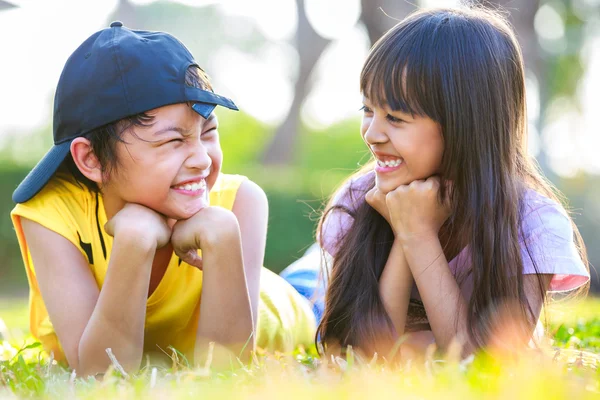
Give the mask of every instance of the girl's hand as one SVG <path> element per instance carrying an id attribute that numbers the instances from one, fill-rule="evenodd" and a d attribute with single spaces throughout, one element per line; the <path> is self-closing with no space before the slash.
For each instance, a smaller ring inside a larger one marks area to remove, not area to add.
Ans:
<path id="1" fill-rule="evenodd" d="M 451 214 L 450 204 L 441 204 L 438 197 L 440 182 L 438 177 L 434 176 L 424 180 L 413 181 L 408 185 L 403 185 L 390 192 L 386 196 L 386 203 L 390 212 L 391 224 L 401 242 L 426 239 L 433 237 L 437 238 L 441 227 Z"/>
<path id="2" fill-rule="evenodd" d="M 167 219 L 165 217 L 151 209 L 138 204 L 128 203 L 106 223 L 104 228 L 106 233 L 113 237 L 123 234 L 128 235 L 132 235 L 139 239 L 140 243 L 147 239 L 149 245 L 154 246 L 158 249 L 164 246 L 169 242 L 171 235 L 171 230 L 167 223 Z"/>
<path id="3" fill-rule="evenodd" d="M 230 239 L 237 239 L 241 241 L 239 227 L 237 219 L 233 213 L 221 207 L 207 207 L 202 209 L 189 219 L 177 221 L 173 227 L 173 232 L 171 237 L 171 241 L 175 254 L 185 262 L 200 269 L 203 269 L 203 259 L 197 253 L 198 250 L 208 251 L 212 246 L 222 245 L 226 246 L 230 243 Z"/>
<path id="4" fill-rule="evenodd" d="M 370 190 L 366 193 L 365 198 L 366 202 L 381 215 L 383 216 L 388 223 L 393 229 L 393 225 L 391 224 L 390 213 L 388 206 L 386 202 L 386 195 L 379 191 L 376 186 Z"/>

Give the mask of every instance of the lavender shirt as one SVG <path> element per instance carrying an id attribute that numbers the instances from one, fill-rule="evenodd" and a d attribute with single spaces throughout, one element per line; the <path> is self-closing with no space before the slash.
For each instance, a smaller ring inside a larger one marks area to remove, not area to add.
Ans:
<path id="1" fill-rule="evenodd" d="M 562 206 L 533 190 L 528 190 L 524 197 L 525 205 L 524 217 L 522 221 L 523 234 L 520 238 L 524 267 L 524 274 L 536 274 L 532 260 L 534 260 L 539 273 L 553 275 L 549 289 L 551 291 L 569 291 L 586 283 L 590 276 L 580 257 L 574 242 L 571 222 Z M 330 254 L 334 257 L 341 239 L 353 223 L 353 217 L 340 210 L 334 210 L 328 216 L 323 226 L 322 235 L 322 246 Z M 354 210 L 362 202 L 369 183 L 373 178 L 371 172 L 356 179 L 337 195 L 333 203 Z M 449 262 L 449 267 L 455 276 L 460 276 L 467 271 L 470 265 L 467 246 L 456 257 Z M 466 277 L 460 284 L 463 295 L 469 300 L 472 291 L 472 279 Z M 420 299 L 415 285 L 412 292 L 412 298 Z M 525 247 L 526 242 L 529 252 Z"/>

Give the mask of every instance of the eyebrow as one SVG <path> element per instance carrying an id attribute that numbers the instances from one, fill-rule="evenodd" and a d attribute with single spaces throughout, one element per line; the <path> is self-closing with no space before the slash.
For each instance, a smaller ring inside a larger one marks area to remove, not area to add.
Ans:
<path id="1" fill-rule="evenodd" d="M 154 136 L 158 136 L 167 132 L 176 132 L 182 135 L 183 136 L 188 136 L 192 133 L 189 129 L 185 129 L 181 127 L 175 126 L 168 126 L 166 127 L 161 129 L 157 131 L 152 135 Z M 215 115 L 211 113 L 211 114 L 204 124 L 206 125 L 215 119 Z"/>
<path id="2" fill-rule="evenodd" d="M 182 127 L 173 126 L 169 126 L 155 132 L 153 136 L 158 136 L 164 133 L 172 131 L 173 132 L 177 132 L 181 134 L 182 136 L 186 136 L 189 134 L 189 130 L 181 128 Z"/>

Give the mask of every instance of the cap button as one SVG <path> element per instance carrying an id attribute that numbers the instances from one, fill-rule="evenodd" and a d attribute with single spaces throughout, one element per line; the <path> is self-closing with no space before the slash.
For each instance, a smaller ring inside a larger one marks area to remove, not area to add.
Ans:
<path id="1" fill-rule="evenodd" d="M 111 28 L 116 27 L 122 27 L 123 25 L 124 24 L 120 21 L 115 21 L 110 24 L 110 26 Z"/>

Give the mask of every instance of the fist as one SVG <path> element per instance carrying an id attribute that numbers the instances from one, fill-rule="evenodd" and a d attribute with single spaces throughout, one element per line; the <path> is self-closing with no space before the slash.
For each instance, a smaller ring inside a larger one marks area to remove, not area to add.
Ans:
<path id="1" fill-rule="evenodd" d="M 442 204 L 439 200 L 440 181 L 438 177 L 434 176 L 424 180 L 416 180 L 407 185 L 400 186 L 386 195 L 386 203 L 390 213 L 390 218 L 394 231 L 401 233 L 401 239 L 413 239 L 433 236 L 437 237 L 441 227 L 451 214 L 451 208 L 449 204 Z"/>
<path id="2" fill-rule="evenodd" d="M 223 208 L 214 206 L 204 208 L 187 220 L 178 220 L 173 227 L 173 232 L 171 238 L 171 243 L 177 256 L 187 263 L 200 269 L 203 269 L 203 260 L 198 254 L 198 250 L 209 251 L 215 246 L 228 246 L 232 240 L 236 240 L 241 241 L 241 238 L 237 219 L 232 212 Z"/>
<path id="3" fill-rule="evenodd" d="M 163 247 L 169 242 L 171 235 L 171 230 L 167 223 L 167 218 L 151 209 L 138 204 L 128 203 L 106 223 L 104 228 L 106 233 L 113 237 L 123 234 L 134 235 L 142 241 L 147 240 L 150 245 L 155 245 L 157 249 Z"/>

